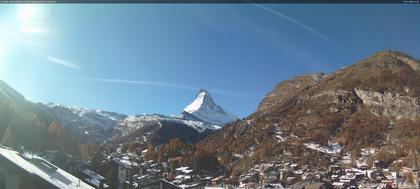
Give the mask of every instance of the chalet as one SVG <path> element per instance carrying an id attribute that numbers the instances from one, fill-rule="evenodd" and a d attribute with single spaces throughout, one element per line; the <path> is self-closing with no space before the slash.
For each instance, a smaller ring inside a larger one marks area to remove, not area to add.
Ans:
<path id="1" fill-rule="evenodd" d="M 46 160 L 36 155 L 23 152 L 19 152 L 6 147 L 0 146 L 0 188 L 13 189 L 25 189 L 29 188 L 34 189 L 84 189 L 92 189 L 95 188 L 87 184 L 76 177 L 57 167 Z"/>
<path id="2" fill-rule="evenodd" d="M 88 184 L 96 188 L 103 189 L 109 188 L 109 186 L 104 183 L 105 178 L 97 173 L 89 169 L 86 168 L 81 171 L 81 175 L 84 181 Z"/>
<path id="3" fill-rule="evenodd" d="M 131 161 L 127 158 L 122 157 L 124 158 L 114 158 L 105 162 L 104 162 L 100 165 L 99 170 L 102 173 L 112 173 L 111 179 L 112 178 L 114 179 L 113 180 L 109 188 L 124 189 L 130 188 L 133 183 L 133 176 L 139 173 L 140 171 L 138 163 L 134 161 Z"/>
<path id="4" fill-rule="evenodd" d="M 145 189 L 180 189 L 182 188 L 169 182 L 163 179 L 159 179 L 159 180 L 152 181 L 145 183 L 138 183 L 138 188 Z"/>

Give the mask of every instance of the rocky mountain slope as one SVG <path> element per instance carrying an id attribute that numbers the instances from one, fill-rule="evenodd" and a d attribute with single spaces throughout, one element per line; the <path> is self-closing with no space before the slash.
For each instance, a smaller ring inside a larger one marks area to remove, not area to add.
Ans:
<path id="1" fill-rule="evenodd" d="M 81 142 L 97 143 L 101 143 L 109 138 L 109 130 L 119 123 L 127 117 L 127 115 L 107 111 L 99 110 L 95 110 L 73 106 L 68 106 L 50 103 L 45 104 L 47 105 L 40 104 L 40 106 L 43 110 L 49 114 L 65 128 L 84 139 L 85 140 Z"/>
<path id="2" fill-rule="evenodd" d="M 143 145 L 153 144 L 154 146 L 167 143 L 171 140 L 169 139 L 177 138 L 187 144 L 193 144 L 204 138 L 209 133 L 213 132 L 213 130 L 221 128 L 220 126 L 213 125 L 209 125 L 205 123 L 196 121 L 186 120 L 178 118 L 155 114 L 145 114 L 143 115 L 129 116 L 114 127 L 111 134 L 112 138 L 106 143 L 111 144 L 118 144 L 135 143 Z"/>
<path id="3" fill-rule="evenodd" d="M 59 144 L 61 149 L 66 152 L 77 153 L 77 142 L 70 136 L 61 132 L 61 126 L 54 121 L 54 117 L 52 116 L 42 108 L 42 104 L 33 103 L 25 99 L 24 96 L 19 93 L 4 82 L 0 80 L 0 133 L 2 133 L 2 144 L 16 147 L 23 146 L 36 150 L 45 150 L 58 148 Z"/>
<path id="4" fill-rule="evenodd" d="M 355 64 L 328 75 L 321 73 L 317 73 L 300 76 L 281 82 L 261 102 L 256 112 L 244 119 L 227 125 L 198 144 L 199 148 L 208 149 L 229 172 L 232 178 L 238 178 L 240 174 L 257 164 L 273 160 L 297 163 L 301 166 L 307 166 L 311 169 L 325 169 L 329 163 L 330 157 L 348 155 L 353 159 L 350 163 L 360 158 L 360 151 L 364 149 L 376 149 L 372 156 L 381 159 L 390 164 L 406 155 L 413 144 L 420 144 L 420 111 L 419 107 L 420 87 L 420 62 L 406 54 L 392 51 L 382 51 Z"/>

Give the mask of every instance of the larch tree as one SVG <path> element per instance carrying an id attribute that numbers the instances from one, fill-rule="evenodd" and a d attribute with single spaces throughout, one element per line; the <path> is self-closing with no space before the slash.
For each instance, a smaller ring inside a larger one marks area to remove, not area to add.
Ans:
<path id="1" fill-rule="evenodd" d="M 12 131 L 10 126 L 8 126 L 3 134 L 2 141 L 1 139 L 1 144 L 5 146 L 11 146 L 15 143 L 14 142 Z"/>

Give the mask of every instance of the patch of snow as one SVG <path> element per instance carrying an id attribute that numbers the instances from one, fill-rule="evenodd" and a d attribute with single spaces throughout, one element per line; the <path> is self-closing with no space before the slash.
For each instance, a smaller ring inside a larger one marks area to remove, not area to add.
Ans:
<path id="1" fill-rule="evenodd" d="M 313 73 L 307 74 L 312 77 L 315 81 L 316 82 L 318 83 L 319 81 L 327 76 L 327 74 L 320 72 L 315 72 L 317 73 Z"/>
<path id="2" fill-rule="evenodd" d="M 188 120 L 183 119 L 178 117 L 171 117 L 158 114 L 143 114 L 141 115 L 133 116 L 129 116 L 125 119 L 122 121 L 115 127 L 114 128 L 120 131 L 121 135 L 125 136 L 139 129 L 148 124 L 153 124 L 155 123 L 161 125 L 162 120 L 163 121 L 181 123 L 194 129 L 199 132 L 202 132 L 208 129 L 211 130 L 221 129 L 221 126 L 215 125 L 210 124 L 198 121 Z"/>
<path id="3" fill-rule="evenodd" d="M 275 135 L 275 136 L 278 140 L 278 142 L 283 142 L 287 139 L 285 138 L 280 135 Z"/>
<path id="4" fill-rule="evenodd" d="M 364 156 L 370 156 L 374 154 L 375 154 L 376 150 L 375 148 L 362 148 L 361 151 L 361 155 Z"/>
<path id="5" fill-rule="evenodd" d="M 303 144 L 308 148 L 324 153 L 333 155 L 335 154 L 339 154 L 341 151 L 343 147 L 338 144 L 339 143 L 334 143 L 330 144 L 327 146 L 323 146 L 319 144 L 312 142 L 308 143 Z"/>

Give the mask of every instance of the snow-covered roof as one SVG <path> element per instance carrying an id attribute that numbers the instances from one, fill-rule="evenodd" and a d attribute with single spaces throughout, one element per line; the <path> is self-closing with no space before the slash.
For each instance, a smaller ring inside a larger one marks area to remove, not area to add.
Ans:
<path id="1" fill-rule="evenodd" d="M 186 174 L 188 174 L 194 171 L 191 169 L 188 168 L 190 167 L 180 167 L 175 169 L 178 171 L 180 171 Z"/>
<path id="2" fill-rule="evenodd" d="M 104 177 L 93 171 L 88 169 L 83 169 L 82 172 L 87 175 L 91 177 L 92 178 L 99 180 L 105 179 L 104 178 Z"/>
<path id="3" fill-rule="evenodd" d="M 120 165 L 128 169 L 135 168 L 133 167 L 138 167 L 138 163 L 134 161 L 130 161 L 128 157 L 126 156 L 125 156 L 121 158 L 114 158 L 114 161 Z"/>
<path id="4" fill-rule="evenodd" d="M 82 172 L 83 173 L 89 177 L 90 178 L 85 178 L 85 181 L 88 182 L 93 185 L 97 187 L 99 187 L 101 180 L 105 179 L 104 178 L 104 177 L 93 171 L 89 169 L 83 169 Z M 105 188 L 110 187 L 108 185 L 104 184 L 104 186 Z"/>
<path id="5" fill-rule="evenodd" d="M 66 189 L 92 189 L 94 188 L 79 179 L 63 170 L 48 162 L 44 159 L 36 155 L 30 154 L 21 154 L 14 150 L 0 146 L 0 155 L 10 162 L 16 165 L 22 169 L 26 172 L 37 176 L 46 181 L 59 188 Z"/>

